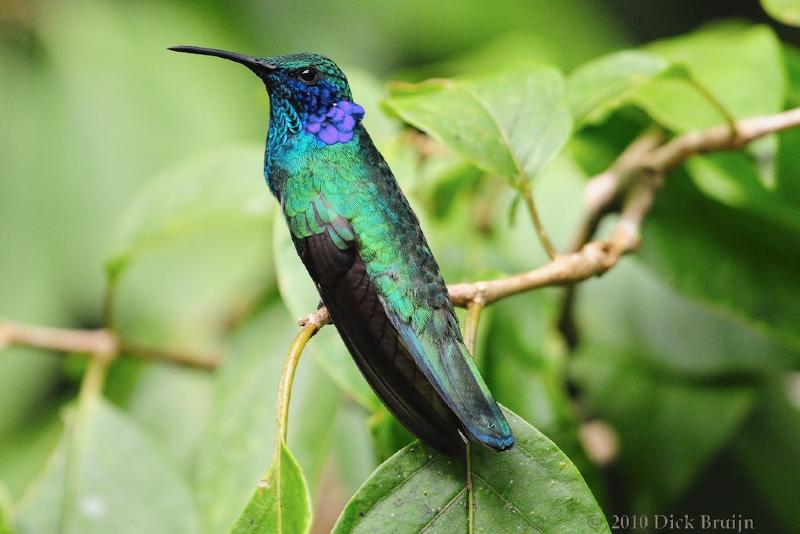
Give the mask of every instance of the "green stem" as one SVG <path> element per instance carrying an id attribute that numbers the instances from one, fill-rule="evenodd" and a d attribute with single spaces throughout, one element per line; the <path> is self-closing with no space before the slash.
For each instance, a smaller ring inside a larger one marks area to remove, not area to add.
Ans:
<path id="1" fill-rule="evenodd" d="M 684 67 L 686 72 L 687 77 L 690 82 L 695 88 L 716 110 L 721 115 L 731 131 L 731 137 L 734 138 L 738 137 L 738 130 L 736 118 L 733 115 L 717 97 L 701 82 L 694 76 L 688 67 Z"/>
<path id="2" fill-rule="evenodd" d="M 278 392 L 278 400 L 276 414 L 276 445 L 280 445 L 281 442 L 285 442 L 287 434 L 289 410 L 293 382 L 298 362 L 307 343 L 314 334 L 319 330 L 320 326 L 313 322 L 309 322 L 299 331 L 289 349 L 280 377 Z M 277 451 L 276 456 L 280 453 Z"/>
<path id="3" fill-rule="evenodd" d="M 524 178 L 519 181 L 519 192 L 525 202 L 527 208 L 539 239 L 545 251 L 551 260 L 558 255 L 548 236 L 539 217 L 535 204 L 532 190 L 528 181 Z"/>
<path id="4" fill-rule="evenodd" d="M 474 528 L 474 490 L 472 482 L 471 469 L 471 451 L 470 444 L 467 442 L 466 449 L 466 482 L 468 502 L 468 515 L 467 520 L 468 530 L 468 534 L 473 534 Z"/>
<path id="5" fill-rule="evenodd" d="M 472 300 L 467 307 L 467 312 L 464 329 L 464 342 L 471 355 L 475 357 L 476 344 L 477 338 L 477 332 L 481 315 L 484 305 L 480 300 Z M 465 449 L 466 471 L 465 475 L 468 501 L 467 506 L 468 515 L 467 520 L 468 530 L 468 534 L 472 534 L 474 529 L 474 495 L 471 468 L 471 449 L 468 442 Z"/>
<path id="6" fill-rule="evenodd" d="M 75 520 L 74 513 L 77 503 L 73 501 L 77 497 L 83 458 L 79 452 L 84 448 L 93 404 L 102 396 L 102 391 L 104 386 L 108 368 L 115 355 L 111 354 L 90 354 L 89 364 L 82 380 L 73 422 L 71 426 L 68 446 L 65 485 L 62 501 L 62 509 L 60 521 L 60 527 L 62 531 L 71 531 Z"/>
<path id="7" fill-rule="evenodd" d="M 464 342 L 473 358 L 477 359 L 475 354 L 478 326 L 484 306 L 483 303 L 476 301 L 471 301 L 467 306 L 467 311 L 464 329 Z"/>
<path id="8" fill-rule="evenodd" d="M 91 355 L 86 373 L 83 378 L 80 389 L 79 396 L 80 410 L 90 401 L 101 396 L 109 365 L 113 356 L 103 355 Z"/>
<path id="9" fill-rule="evenodd" d="M 278 397 L 276 412 L 276 430 L 272 464 L 262 479 L 262 484 L 258 487 L 265 487 L 271 473 L 280 480 L 281 475 L 281 461 L 282 449 L 287 439 L 289 408 L 294 377 L 296 369 L 303 351 L 308 341 L 322 327 L 318 322 L 310 321 L 304 325 L 298 333 L 289 348 L 279 380 Z M 281 493 L 282 489 L 280 481 L 274 485 L 276 501 L 280 507 L 282 497 Z M 278 534 L 282 533 L 282 513 L 277 513 L 276 518 L 276 530 Z"/>

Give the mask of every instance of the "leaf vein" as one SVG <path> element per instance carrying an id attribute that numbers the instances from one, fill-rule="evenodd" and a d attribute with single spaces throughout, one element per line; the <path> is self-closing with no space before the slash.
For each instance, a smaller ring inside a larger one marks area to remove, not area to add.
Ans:
<path id="1" fill-rule="evenodd" d="M 473 477 L 480 481 L 502 501 L 508 506 L 510 506 L 515 513 L 526 523 L 535 529 L 540 532 L 545 532 L 521 512 L 521 508 L 518 504 L 504 496 L 495 489 L 484 479 L 475 473 L 473 471 Z"/>
<path id="2" fill-rule="evenodd" d="M 380 503 L 392 495 L 396 490 L 404 485 L 441 456 L 441 453 L 437 452 L 424 464 L 410 474 L 396 485 L 391 488 L 385 495 L 373 502 L 371 506 L 362 511 L 365 517 L 367 513 L 375 508 Z"/>
<path id="3" fill-rule="evenodd" d="M 466 485 L 464 488 L 457 492 L 455 496 L 438 512 L 426 523 L 418 533 L 421 534 L 427 530 L 435 521 L 437 519 L 445 513 L 459 498 L 467 489 Z"/>

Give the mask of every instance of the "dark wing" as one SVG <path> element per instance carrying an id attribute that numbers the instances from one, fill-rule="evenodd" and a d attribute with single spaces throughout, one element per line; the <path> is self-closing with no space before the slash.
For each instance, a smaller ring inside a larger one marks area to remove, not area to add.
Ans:
<path id="1" fill-rule="evenodd" d="M 313 279 L 337 329 L 359 368 L 371 386 L 389 409 L 413 434 L 429 445 L 448 454 L 457 454 L 463 451 L 464 441 L 460 433 L 461 425 L 423 372 L 419 369 L 391 321 L 357 251 L 354 233 L 346 220 L 333 214 L 324 198 L 321 194 L 301 221 L 293 220 L 289 221 L 297 251 Z"/>

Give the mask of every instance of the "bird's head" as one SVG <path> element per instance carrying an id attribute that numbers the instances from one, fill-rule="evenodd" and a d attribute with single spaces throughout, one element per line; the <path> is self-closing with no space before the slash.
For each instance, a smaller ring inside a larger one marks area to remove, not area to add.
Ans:
<path id="1" fill-rule="evenodd" d="M 333 61 L 323 55 L 306 53 L 269 57 L 255 57 L 222 50 L 191 46 L 177 46 L 169 49 L 173 51 L 214 56 L 233 61 L 244 65 L 262 79 L 269 94 L 274 118 L 278 114 L 290 132 L 295 133 L 303 129 L 314 135 L 327 144 L 349 141 L 358 122 L 363 118 L 364 109 L 352 102 L 351 92 L 345 75 Z"/>

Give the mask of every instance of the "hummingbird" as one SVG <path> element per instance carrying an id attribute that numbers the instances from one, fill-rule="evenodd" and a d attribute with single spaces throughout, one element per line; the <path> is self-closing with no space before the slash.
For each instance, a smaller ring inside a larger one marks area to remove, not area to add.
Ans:
<path id="1" fill-rule="evenodd" d="M 512 448 L 515 443 L 509 425 L 490 392 L 463 341 L 456 316 L 437 263 L 425 239 L 418 220 L 391 171 L 361 122 L 366 111 L 354 101 L 345 74 L 332 60 L 320 54 L 304 53 L 266 57 L 255 57 L 223 50 L 192 46 L 174 46 L 171 51 L 219 57 L 245 66 L 262 80 L 269 96 L 270 112 L 264 163 L 265 182 L 280 204 L 295 247 L 328 310 L 333 323 L 365 379 L 394 416 L 424 443 L 448 455 L 463 454 L 470 440 L 500 451 Z"/>

